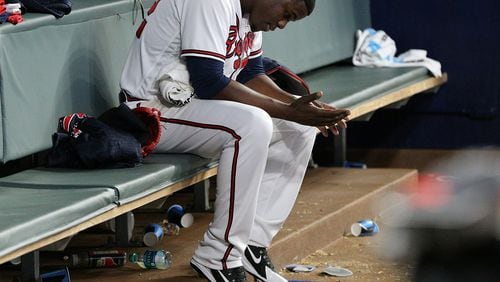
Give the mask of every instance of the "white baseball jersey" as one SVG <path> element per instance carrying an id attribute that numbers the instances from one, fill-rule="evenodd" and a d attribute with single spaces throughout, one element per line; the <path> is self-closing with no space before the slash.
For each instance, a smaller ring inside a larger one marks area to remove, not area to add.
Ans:
<path id="1" fill-rule="evenodd" d="M 243 17 L 239 0 L 157 0 L 149 10 L 148 15 L 138 29 L 124 68 L 121 79 L 120 86 L 131 95 L 139 98 L 148 100 L 158 93 L 157 81 L 160 76 L 176 68 L 176 64 L 183 64 L 182 56 L 197 56 L 218 60 L 224 63 L 224 75 L 234 80 L 242 69 L 246 66 L 248 59 L 262 55 L 261 47 L 262 39 L 261 32 L 252 32 L 247 18 Z"/>

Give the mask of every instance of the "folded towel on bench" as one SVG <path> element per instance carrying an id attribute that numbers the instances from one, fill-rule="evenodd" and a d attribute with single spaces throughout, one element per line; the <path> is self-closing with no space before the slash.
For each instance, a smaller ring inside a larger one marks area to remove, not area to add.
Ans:
<path id="1" fill-rule="evenodd" d="M 358 66 L 377 67 L 409 67 L 422 66 L 426 68 L 436 77 L 442 77 L 441 64 L 437 61 L 427 57 L 427 51 L 419 49 L 412 49 L 396 57 L 396 53 L 397 49 L 394 40 L 387 35 L 384 31 L 377 31 L 371 28 L 369 28 L 362 31 L 358 30 L 357 35 L 357 42 L 356 47 L 352 61 L 354 65 Z"/>

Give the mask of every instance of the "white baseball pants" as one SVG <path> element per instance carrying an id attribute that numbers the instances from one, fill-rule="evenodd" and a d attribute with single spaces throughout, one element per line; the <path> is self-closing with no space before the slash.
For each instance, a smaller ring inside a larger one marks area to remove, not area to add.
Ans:
<path id="1" fill-rule="evenodd" d="M 190 103 L 182 107 L 164 106 L 158 99 L 141 102 L 141 106 L 158 108 L 161 112 L 164 130 L 159 143 L 155 150 L 156 153 L 190 153 L 209 158 L 219 158 L 214 218 L 193 257 L 199 262 L 212 269 L 222 269 L 242 266 L 241 259 L 247 244 L 269 247 L 273 238 L 278 232 L 292 209 L 301 185 L 308 163 L 316 134 L 316 128 L 301 125 L 293 122 L 271 118 L 266 112 L 259 108 L 231 101 L 193 99 Z M 135 107 L 138 102 L 128 102 L 128 106 Z"/>

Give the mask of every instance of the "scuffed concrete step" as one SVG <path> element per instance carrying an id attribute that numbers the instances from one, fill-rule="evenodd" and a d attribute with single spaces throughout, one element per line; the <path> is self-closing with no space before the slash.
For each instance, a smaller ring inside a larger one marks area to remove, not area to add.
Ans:
<path id="1" fill-rule="evenodd" d="M 303 187 L 290 216 L 280 232 L 275 239 L 270 250 L 270 255 L 278 268 L 290 263 L 294 263 L 308 255 L 342 237 L 349 229 L 352 223 L 365 218 L 374 218 L 380 211 L 375 210 L 374 204 L 378 202 L 385 193 L 417 181 L 417 171 L 405 169 L 352 169 L 319 168 L 309 171 L 304 181 Z"/>

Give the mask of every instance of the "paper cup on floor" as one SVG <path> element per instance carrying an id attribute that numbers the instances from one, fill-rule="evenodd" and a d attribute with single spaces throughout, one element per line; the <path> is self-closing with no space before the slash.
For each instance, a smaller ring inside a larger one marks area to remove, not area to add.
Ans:
<path id="1" fill-rule="evenodd" d="M 143 241 L 146 246 L 151 247 L 157 245 L 162 239 L 164 235 L 163 228 L 158 224 L 151 224 L 145 227 L 145 233 L 143 237 Z"/>
<path id="2" fill-rule="evenodd" d="M 342 277 L 347 277 L 353 275 L 353 272 L 348 269 L 336 266 L 329 266 L 325 268 L 322 273 L 324 273 L 331 276 Z"/>
<path id="3" fill-rule="evenodd" d="M 180 205 L 176 204 L 170 207 L 167 211 L 167 218 L 169 223 L 172 223 L 176 224 L 180 227 L 185 228 L 189 227 L 193 224 L 194 220 L 194 219 L 193 215 L 189 213 L 185 213 L 185 212 L 184 208 Z"/>
<path id="4" fill-rule="evenodd" d="M 365 219 L 357 222 L 351 225 L 351 234 L 356 237 L 361 236 L 370 236 L 374 235 L 379 232 L 379 229 L 377 225 L 374 221 L 369 219 Z"/>

